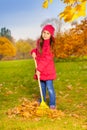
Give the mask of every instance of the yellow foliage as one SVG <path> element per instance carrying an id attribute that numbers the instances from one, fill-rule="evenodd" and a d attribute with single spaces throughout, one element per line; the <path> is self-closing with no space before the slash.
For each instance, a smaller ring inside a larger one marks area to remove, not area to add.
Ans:
<path id="1" fill-rule="evenodd" d="M 16 49 L 14 45 L 5 37 L 0 37 L 0 54 L 10 56 L 15 56 L 16 54 Z"/>
<path id="2" fill-rule="evenodd" d="M 49 3 L 52 3 L 54 1 L 52 0 L 44 0 L 43 4 L 42 5 L 43 8 L 48 8 Z"/>
<path id="3" fill-rule="evenodd" d="M 71 20 L 72 21 L 73 21 L 81 16 L 86 16 L 86 2 L 82 2 L 82 3 L 76 6 L 73 10 L 73 12 L 75 12 Z"/>
<path id="4" fill-rule="evenodd" d="M 87 1 L 83 2 L 79 4 L 78 3 L 75 7 L 70 5 L 66 7 L 65 8 L 63 12 L 61 14 L 60 12 L 60 16 L 59 14 L 60 18 L 63 18 L 65 22 L 71 22 L 80 17 L 81 16 L 86 16 L 86 2 Z"/>
<path id="5" fill-rule="evenodd" d="M 54 0 L 49 0 L 50 3 L 54 2 L 52 1 Z"/>
<path id="6" fill-rule="evenodd" d="M 80 17 L 81 16 L 86 16 L 86 6 L 87 0 L 63 0 L 64 3 L 67 4 L 67 5 L 64 10 L 64 11 L 59 14 L 59 17 L 64 19 L 65 22 L 71 22 Z M 42 7 L 44 8 L 48 8 L 49 3 L 52 3 L 54 1 L 52 0 L 44 0 Z"/>
<path id="7" fill-rule="evenodd" d="M 61 13 L 60 14 L 60 18 L 62 18 L 63 16 L 64 20 L 65 22 L 66 20 L 66 22 L 71 20 L 74 14 L 74 9 L 73 11 L 71 6 L 67 6 L 63 12 Z"/>
<path id="8" fill-rule="evenodd" d="M 81 2 L 86 2 L 86 0 L 78 0 Z"/>
<path id="9" fill-rule="evenodd" d="M 69 3 L 72 4 L 77 0 L 64 0 L 64 3 L 68 3 L 67 4 Z"/>
<path id="10" fill-rule="evenodd" d="M 44 8 L 48 8 L 48 0 L 45 0 L 43 3 L 42 7 Z"/>
<path id="11" fill-rule="evenodd" d="M 17 42 L 16 45 L 17 51 L 23 53 L 27 53 L 31 50 L 31 46 L 29 45 L 30 44 L 25 41 L 21 40 Z"/>

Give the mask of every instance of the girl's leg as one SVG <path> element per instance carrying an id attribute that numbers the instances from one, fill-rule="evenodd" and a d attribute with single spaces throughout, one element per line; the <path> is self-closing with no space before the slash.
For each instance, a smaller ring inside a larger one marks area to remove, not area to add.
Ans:
<path id="1" fill-rule="evenodd" d="M 50 108 L 55 108 L 55 104 L 56 106 L 55 101 L 55 93 L 53 85 L 53 80 L 47 80 L 46 83 L 47 88 L 49 93 L 50 101 L 49 106 L 50 104 Z"/>
<path id="2" fill-rule="evenodd" d="M 40 82 L 41 84 L 42 92 L 44 99 L 45 102 L 46 100 L 46 82 L 41 80 Z"/>

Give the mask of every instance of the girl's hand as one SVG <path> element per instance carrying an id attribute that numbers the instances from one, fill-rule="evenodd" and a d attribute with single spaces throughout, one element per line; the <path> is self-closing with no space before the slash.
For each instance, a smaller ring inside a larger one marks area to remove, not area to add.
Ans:
<path id="1" fill-rule="evenodd" d="M 37 58 L 36 57 L 36 53 L 34 51 L 32 54 L 33 59 Z"/>
<path id="2" fill-rule="evenodd" d="M 40 77 L 40 73 L 37 69 L 36 71 L 36 75 Z"/>

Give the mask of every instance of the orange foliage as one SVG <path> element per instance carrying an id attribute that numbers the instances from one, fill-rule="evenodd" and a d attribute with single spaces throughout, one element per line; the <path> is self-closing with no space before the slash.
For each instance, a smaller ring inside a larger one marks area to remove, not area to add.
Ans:
<path id="1" fill-rule="evenodd" d="M 82 24 L 77 25 L 73 28 L 67 32 L 63 34 L 61 34 L 57 33 L 55 41 L 55 44 L 53 49 L 54 49 L 55 56 L 59 58 L 66 58 L 72 56 L 82 56 L 87 55 L 87 19 L 84 20 L 80 23 Z"/>

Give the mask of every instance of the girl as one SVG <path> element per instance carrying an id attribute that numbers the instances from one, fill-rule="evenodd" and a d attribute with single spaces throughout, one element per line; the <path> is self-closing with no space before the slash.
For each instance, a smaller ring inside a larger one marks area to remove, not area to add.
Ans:
<path id="1" fill-rule="evenodd" d="M 42 89 L 43 97 L 44 97 L 44 101 L 46 101 L 46 89 L 48 90 L 50 101 L 49 100 L 49 105 L 51 109 L 55 109 L 56 104 L 55 101 L 55 93 L 53 85 L 53 81 L 56 77 L 56 73 L 54 64 L 53 57 L 52 48 L 54 44 L 54 32 L 55 30 L 53 26 L 51 25 L 47 25 L 45 26 L 44 26 L 41 33 L 41 37 L 40 37 L 38 41 L 37 39 L 37 46 L 35 50 L 34 48 L 31 52 L 33 58 L 36 59 L 37 64 L 36 73 L 34 76 L 35 79 L 37 79 L 37 75 L 41 76 L 40 77 L 40 80 Z"/>

